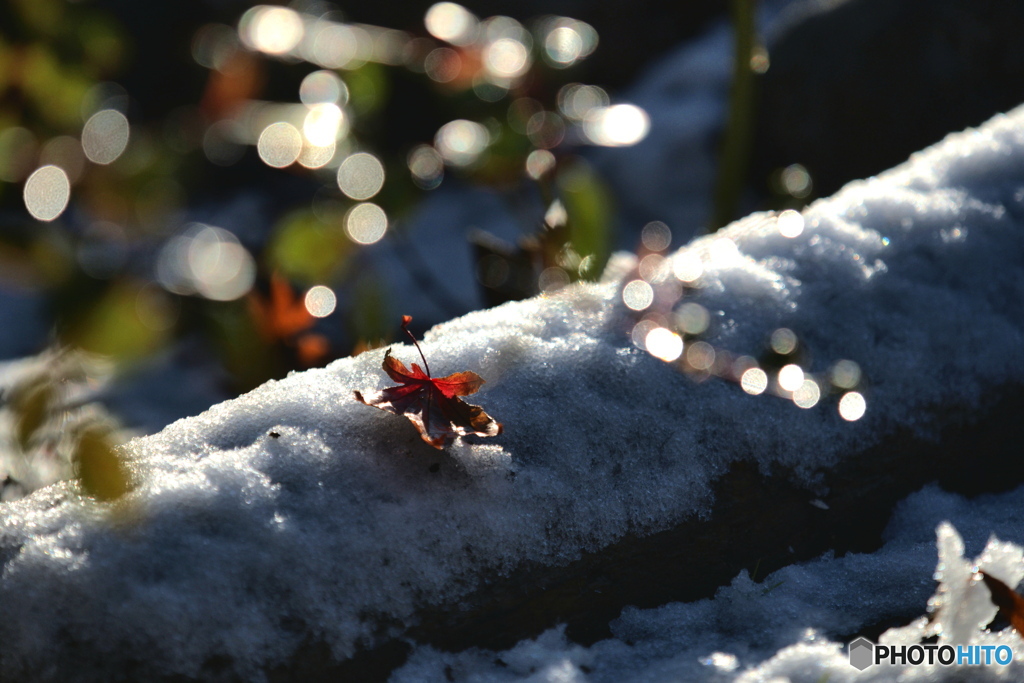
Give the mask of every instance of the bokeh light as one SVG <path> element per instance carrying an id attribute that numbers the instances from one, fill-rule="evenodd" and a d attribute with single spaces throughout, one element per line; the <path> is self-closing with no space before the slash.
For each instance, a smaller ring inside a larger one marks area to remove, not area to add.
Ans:
<path id="1" fill-rule="evenodd" d="M 129 141 L 130 127 L 127 118 L 120 112 L 114 109 L 107 109 L 94 113 L 87 121 L 82 131 L 81 144 L 86 157 L 94 163 L 104 165 L 112 163 L 123 153 Z"/>
<path id="2" fill-rule="evenodd" d="M 476 17 L 464 7 L 452 2 L 441 2 L 433 5 L 426 12 L 424 22 L 427 31 L 436 38 L 457 45 L 466 45 L 474 42 L 477 36 L 479 23 Z"/>
<path id="3" fill-rule="evenodd" d="M 267 126 L 260 135 L 257 144 L 257 150 L 261 159 L 268 165 L 275 168 L 284 168 L 295 162 L 300 156 L 303 146 L 303 137 L 296 127 L 286 121 L 278 121 Z"/>
<path id="4" fill-rule="evenodd" d="M 531 33 L 525 29 L 519 21 L 509 16 L 497 15 L 489 18 L 481 23 L 482 37 L 485 42 L 492 42 L 504 38 L 510 38 L 522 43 L 529 52 L 533 45 Z"/>
<path id="5" fill-rule="evenodd" d="M 551 61 L 557 66 L 563 67 L 571 65 L 578 60 L 583 50 L 583 40 L 579 33 L 573 28 L 568 26 L 561 26 L 554 29 L 547 34 L 544 45 L 546 54 Z"/>
<path id="6" fill-rule="evenodd" d="M 653 303 L 654 297 L 654 291 L 650 284 L 642 280 L 638 279 L 627 283 L 623 289 L 622 296 L 624 302 L 626 306 L 633 310 L 640 311 L 646 309 Z"/>
<path id="7" fill-rule="evenodd" d="M 677 252 L 672 261 L 673 272 L 680 281 L 686 283 L 693 283 L 700 279 L 704 272 L 704 267 L 702 259 L 695 254 Z"/>
<path id="8" fill-rule="evenodd" d="M 319 104 L 335 104 L 341 106 L 347 103 L 349 95 L 347 87 L 338 75 L 332 71 L 326 70 L 317 70 L 305 76 L 300 85 L 299 92 L 300 101 L 308 106 Z"/>
<path id="9" fill-rule="evenodd" d="M 804 373 L 801 367 L 795 364 L 787 364 L 780 369 L 778 375 L 779 386 L 785 391 L 790 392 L 796 392 L 802 385 L 805 378 Z"/>
<path id="10" fill-rule="evenodd" d="M 821 394 L 820 388 L 817 382 L 809 378 L 805 378 L 797 389 L 793 392 L 792 401 L 799 407 L 805 409 L 809 409 L 815 406 L 819 402 Z"/>
<path id="11" fill-rule="evenodd" d="M 490 139 L 487 129 L 481 124 L 463 119 L 458 119 L 445 124 L 438 130 L 435 136 L 435 147 L 445 162 L 457 166 L 467 166 L 473 163 L 487 147 Z"/>
<path id="12" fill-rule="evenodd" d="M 781 212 L 777 219 L 777 227 L 781 235 L 787 238 L 793 238 L 797 237 L 803 233 L 805 224 L 803 216 L 799 212 L 789 209 Z"/>
<path id="13" fill-rule="evenodd" d="M 700 304 L 693 302 L 688 302 L 681 305 L 676 312 L 675 316 L 678 326 L 684 333 L 692 335 L 700 335 L 706 331 L 710 322 L 710 315 L 706 308 Z"/>
<path id="14" fill-rule="evenodd" d="M 539 180 L 553 170 L 556 164 L 556 159 L 553 153 L 545 149 L 538 149 L 532 151 L 528 156 L 525 163 L 527 175 L 534 180 Z"/>
<path id="15" fill-rule="evenodd" d="M 634 105 L 621 104 L 595 108 L 588 113 L 584 122 L 584 133 L 591 142 L 597 145 L 613 147 L 634 145 L 644 139 L 649 131 L 650 121 L 646 111 Z"/>
<path id="16" fill-rule="evenodd" d="M 516 38 L 504 37 L 489 43 L 485 49 L 483 56 L 484 66 L 491 75 L 501 79 L 514 79 L 524 75 L 531 65 L 528 48 Z"/>
<path id="17" fill-rule="evenodd" d="M 699 341 L 692 344 L 687 348 L 686 357 L 687 362 L 695 369 L 701 371 L 708 371 L 713 367 L 716 356 L 716 351 L 712 345 L 703 341 Z"/>
<path id="18" fill-rule="evenodd" d="M 385 211 L 374 203 L 367 202 L 358 204 L 350 209 L 345 218 L 345 232 L 351 240 L 362 245 L 374 244 L 384 237 L 388 227 L 388 219 Z"/>
<path id="19" fill-rule="evenodd" d="M 779 328 L 772 332 L 770 339 L 770 347 L 777 353 L 781 355 L 787 355 L 793 353 L 797 347 L 798 341 L 797 335 L 791 330 L 787 328 Z"/>
<path id="20" fill-rule="evenodd" d="M 753 367 L 746 370 L 742 373 L 740 381 L 741 388 L 747 393 L 753 395 L 760 395 L 767 389 L 768 383 L 768 376 L 763 370 L 757 367 Z"/>
<path id="21" fill-rule="evenodd" d="M 557 266 L 552 266 L 543 270 L 538 278 L 538 289 L 543 293 L 551 293 L 556 292 L 570 284 L 570 278 L 567 272 L 563 269 Z"/>
<path id="22" fill-rule="evenodd" d="M 782 170 L 781 177 L 781 182 L 785 191 L 793 197 L 801 199 L 809 196 L 812 190 L 812 180 L 810 175 L 805 167 L 799 164 L 793 164 Z"/>
<path id="23" fill-rule="evenodd" d="M 855 421 L 860 419 L 866 413 L 866 401 L 862 394 L 858 392 L 847 392 L 840 400 L 838 409 L 841 417 L 847 421 Z"/>
<path id="24" fill-rule="evenodd" d="M 556 68 L 565 68 L 571 66 L 580 60 L 588 56 L 596 49 L 598 42 L 598 35 L 595 29 L 587 23 L 567 17 L 552 17 L 542 24 L 539 31 L 544 35 L 543 48 L 543 54 L 548 63 Z"/>
<path id="25" fill-rule="evenodd" d="M 653 320 L 645 319 L 636 323 L 633 327 L 631 333 L 631 340 L 635 346 L 642 350 L 646 350 L 646 339 L 650 332 L 662 326 Z"/>
<path id="26" fill-rule="evenodd" d="M 638 271 L 642 279 L 653 284 L 657 284 L 664 276 L 664 270 L 663 266 L 666 260 L 665 257 L 657 253 L 653 253 L 645 256 L 640 262 L 638 267 Z"/>
<path id="27" fill-rule="evenodd" d="M 251 289 L 255 276 L 255 264 L 253 258 L 232 233 L 220 228 L 205 226 L 193 238 L 188 251 L 188 262 L 198 293 L 210 300 L 227 301 L 238 299 Z"/>
<path id="28" fill-rule="evenodd" d="M 334 144 L 340 137 L 344 137 L 348 132 L 346 119 L 343 110 L 333 103 L 321 103 L 310 106 L 303 123 L 303 135 L 309 144 L 322 147 Z"/>
<path id="29" fill-rule="evenodd" d="M 455 50 L 447 47 L 440 47 L 431 51 L 424 60 L 424 71 L 430 79 L 438 83 L 449 83 L 457 79 L 462 70 L 462 59 Z"/>
<path id="30" fill-rule="evenodd" d="M 175 294 L 190 295 L 196 293 L 188 263 L 188 249 L 191 242 L 191 235 L 185 234 L 173 237 L 164 244 L 158 255 L 156 266 L 156 278 L 165 289 Z"/>
<path id="31" fill-rule="evenodd" d="M 180 294 L 198 294 L 211 300 L 228 301 L 238 299 L 250 291 L 254 283 L 256 269 L 253 257 L 231 232 L 220 228 L 197 223 L 190 226 L 183 234 L 169 240 L 160 252 L 157 262 L 157 278 L 163 287 L 169 291 Z"/>
<path id="32" fill-rule="evenodd" d="M 359 152 L 346 158 L 338 168 L 337 179 L 338 186 L 345 195 L 352 199 L 362 201 L 374 196 L 382 189 L 385 178 L 385 171 L 383 165 L 377 157 L 369 153 Z"/>
<path id="33" fill-rule="evenodd" d="M 372 54 L 372 41 L 366 31 L 360 27 L 341 24 L 321 19 L 314 24 L 312 44 L 309 56 L 313 62 L 327 69 L 354 69 L 366 63 Z"/>
<path id="34" fill-rule="evenodd" d="M 650 354 L 664 361 L 669 362 L 675 361 L 683 354 L 684 344 L 682 338 L 674 332 L 659 326 L 648 332 L 645 338 L 645 347 Z"/>
<path id="35" fill-rule="evenodd" d="M 285 7 L 260 5 L 252 8 L 245 13 L 239 23 L 239 35 L 243 43 L 253 49 L 272 55 L 285 55 L 297 47 L 302 40 L 305 32 L 303 19 L 295 10 Z"/>
<path id="36" fill-rule="evenodd" d="M 606 107 L 611 103 L 606 91 L 598 86 L 575 83 L 570 83 L 560 89 L 557 96 L 558 109 L 567 117 L 572 120 L 583 121 L 592 110 Z"/>
<path id="37" fill-rule="evenodd" d="M 750 57 L 750 68 L 754 73 L 761 74 L 767 73 L 770 66 L 770 56 L 767 50 L 762 46 L 755 46 Z"/>
<path id="38" fill-rule="evenodd" d="M 26 208 L 33 217 L 41 221 L 52 221 L 61 215 L 67 207 L 70 197 L 70 182 L 64 170 L 56 166 L 48 165 L 38 169 L 30 175 L 25 184 L 23 191 L 23 197 Z"/>
<path id="39" fill-rule="evenodd" d="M 309 289 L 306 293 L 304 300 L 305 307 L 310 314 L 317 318 L 322 318 L 327 316 L 334 312 L 337 304 L 337 298 L 333 290 L 320 284 Z"/>
<path id="40" fill-rule="evenodd" d="M 428 190 L 434 189 L 439 186 L 443 179 L 444 171 L 443 158 L 431 145 L 418 145 L 411 150 L 407 159 L 407 163 L 414 182 L 418 187 Z"/>
<path id="41" fill-rule="evenodd" d="M 835 363 L 830 373 L 832 383 L 837 387 L 844 389 L 853 389 L 858 385 L 861 379 L 861 370 L 859 366 L 856 362 L 849 360 L 841 360 Z"/>
<path id="42" fill-rule="evenodd" d="M 337 145 L 333 142 L 326 145 L 319 145 L 305 144 L 297 161 L 302 166 L 306 168 L 315 169 L 321 168 L 329 164 L 334 157 L 337 150 Z"/>
<path id="43" fill-rule="evenodd" d="M 671 242 L 671 231 L 665 223 L 660 221 L 651 221 L 643 229 L 641 235 L 641 239 L 645 248 L 654 252 L 662 252 L 668 249 Z"/>

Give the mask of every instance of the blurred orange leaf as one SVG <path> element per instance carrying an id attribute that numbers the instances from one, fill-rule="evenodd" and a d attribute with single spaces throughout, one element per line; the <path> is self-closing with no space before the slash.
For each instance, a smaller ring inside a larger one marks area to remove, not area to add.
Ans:
<path id="1" fill-rule="evenodd" d="M 258 94 L 262 90 L 265 79 L 262 65 L 254 56 L 242 51 L 236 51 L 226 60 L 226 64 L 220 69 L 211 70 L 200 105 L 200 109 L 210 122 L 214 122 L 231 117 L 243 105 Z"/>
<path id="2" fill-rule="evenodd" d="M 296 340 L 296 345 L 297 355 L 300 362 L 304 367 L 313 367 L 320 364 L 327 356 L 329 352 L 329 343 L 325 335 L 309 333 L 298 336 Z"/>
<path id="3" fill-rule="evenodd" d="M 316 319 L 306 308 L 303 298 L 297 295 L 285 277 L 275 273 L 271 276 L 269 296 L 265 296 L 255 291 L 249 295 L 250 312 L 262 336 L 269 341 L 284 341 L 312 327 Z"/>

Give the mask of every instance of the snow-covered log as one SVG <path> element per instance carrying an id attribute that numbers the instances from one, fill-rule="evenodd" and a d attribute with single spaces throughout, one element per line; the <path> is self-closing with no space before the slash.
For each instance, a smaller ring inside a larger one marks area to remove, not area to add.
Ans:
<path id="1" fill-rule="evenodd" d="M 82 498 L 69 483 L 0 506 L 0 671 L 12 680 L 307 679 L 342 672 L 382 675 L 401 660 L 407 636 L 444 647 L 505 646 L 564 621 L 583 639 L 595 639 L 622 607 L 704 596 L 745 568 L 766 570 L 834 548 L 842 551 L 874 544 L 893 503 L 933 478 L 962 481 L 981 447 L 964 427 L 1019 407 L 1024 371 L 1024 108 L 947 139 L 886 174 L 847 187 L 803 211 L 802 222 L 755 216 L 690 244 L 662 265 L 662 276 L 701 274 L 682 301 L 701 304 L 712 316 L 702 341 L 734 358 L 761 355 L 773 330 L 784 327 L 797 332 L 805 371 L 824 379 L 835 360 L 854 360 L 863 372 L 864 417 L 844 421 L 823 379 L 821 400 L 805 410 L 786 398 L 748 395 L 737 383 L 712 378 L 699 383 L 635 346 L 631 333 L 638 314 L 623 303 L 622 291 L 633 278 L 627 256 L 619 258 L 605 281 L 464 316 L 431 330 L 422 347 L 436 375 L 472 369 L 488 381 L 473 399 L 506 426 L 502 435 L 437 451 L 424 444 L 406 420 L 363 405 L 352 394 L 386 387 L 381 350 L 289 376 L 126 446 L 136 488 L 116 504 L 99 504 Z M 966 481 L 974 487 L 1007 486 L 1023 477 L 1020 463 Z M 411 346 L 394 346 L 391 352 L 407 363 L 419 359 Z M 999 419 L 1003 428 L 1020 433 L 1019 419 Z"/>

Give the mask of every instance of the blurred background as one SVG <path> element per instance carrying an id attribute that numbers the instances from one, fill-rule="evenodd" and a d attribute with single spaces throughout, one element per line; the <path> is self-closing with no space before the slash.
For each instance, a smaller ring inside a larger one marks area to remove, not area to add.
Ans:
<path id="1" fill-rule="evenodd" d="M 796 209 L 852 180 L 882 171 L 950 132 L 975 124 L 1024 100 L 1024 5 L 1014 0 L 649 0 L 333 3 L 310 1 L 258 6 L 232 0 L 192 0 L 143 3 L 121 0 L 4 0 L 0 6 L 0 435 L 0 491 L 7 500 L 74 472 L 92 472 L 119 491 L 110 445 L 125 435 L 151 432 L 272 379 L 397 340 L 400 315 L 412 314 L 416 331 L 475 309 L 556 290 L 575 280 L 598 278 L 616 248 L 658 256 L 751 211 Z"/>

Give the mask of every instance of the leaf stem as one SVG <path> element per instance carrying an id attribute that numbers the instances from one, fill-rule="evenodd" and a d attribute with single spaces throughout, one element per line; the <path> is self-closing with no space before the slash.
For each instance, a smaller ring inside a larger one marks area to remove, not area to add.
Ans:
<path id="1" fill-rule="evenodd" d="M 420 346 L 415 337 L 408 328 L 408 325 L 412 322 L 412 317 L 408 315 L 403 315 L 401 327 L 405 333 L 409 336 L 419 353 L 423 362 L 425 371 L 429 379 L 432 378 L 428 363 L 427 362 Z"/>

